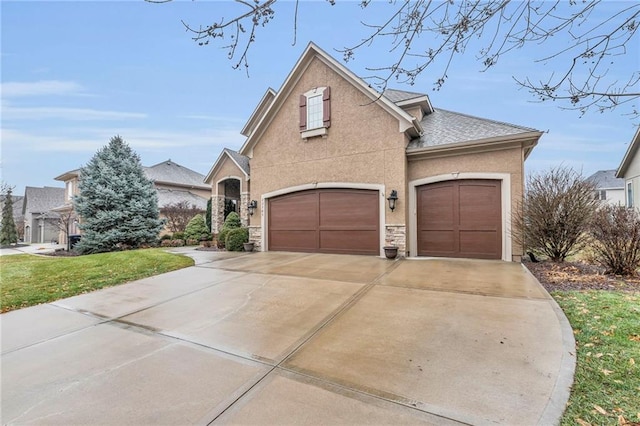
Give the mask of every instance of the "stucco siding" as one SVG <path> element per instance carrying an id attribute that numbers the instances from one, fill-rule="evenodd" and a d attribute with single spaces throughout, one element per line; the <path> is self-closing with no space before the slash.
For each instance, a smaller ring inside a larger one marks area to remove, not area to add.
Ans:
<path id="1" fill-rule="evenodd" d="M 223 179 L 232 178 L 241 178 L 241 184 L 240 193 L 248 192 L 248 184 L 243 171 L 231 160 L 226 156 L 222 164 L 216 174 L 212 176 L 211 180 L 212 184 L 212 195 L 216 195 L 219 193 L 217 183 Z"/>
<path id="2" fill-rule="evenodd" d="M 405 185 L 405 135 L 399 132 L 398 121 L 319 60 L 314 59 L 284 101 L 282 106 L 253 148 L 251 162 L 251 199 L 260 199 L 262 195 L 285 188 L 316 183 L 329 183 L 380 184 L 389 189 L 401 190 Z M 299 96 L 316 87 L 331 87 L 331 125 L 326 136 L 314 137 L 303 141 L 299 129 Z M 387 210 L 386 222 L 405 224 L 404 214 L 397 210 L 392 214 Z M 251 217 L 251 225 L 259 225 L 260 214 Z"/>

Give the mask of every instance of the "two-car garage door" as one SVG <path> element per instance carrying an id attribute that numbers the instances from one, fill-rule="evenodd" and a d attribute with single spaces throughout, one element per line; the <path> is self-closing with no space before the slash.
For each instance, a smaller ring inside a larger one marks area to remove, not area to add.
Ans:
<path id="1" fill-rule="evenodd" d="M 320 189 L 303 191 L 276 197 L 269 200 L 268 221 L 268 250 L 329 253 L 378 255 L 380 251 L 379 191 L 371 190 L 339 189 Z"/>

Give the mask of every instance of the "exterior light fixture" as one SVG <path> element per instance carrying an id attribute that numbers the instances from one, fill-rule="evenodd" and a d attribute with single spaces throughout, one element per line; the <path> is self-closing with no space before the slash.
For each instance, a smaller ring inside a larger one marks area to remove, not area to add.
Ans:
<path id="1" fill-rule="evenodd" d="M 398 199 L 397 191 L 396 190 L 392 190 L 391 193 L 387 199 L 389 206 L 390 210 L 393 212 L 396 206 L 396 202 Z"/>
<path id="2" fill-rule="evenodd" d="M 255 210 L 257 207 L 257 201 L 255 200 L 251 200 L 248 205 L 248 209 L 249 215 L 253 215 Z"/>

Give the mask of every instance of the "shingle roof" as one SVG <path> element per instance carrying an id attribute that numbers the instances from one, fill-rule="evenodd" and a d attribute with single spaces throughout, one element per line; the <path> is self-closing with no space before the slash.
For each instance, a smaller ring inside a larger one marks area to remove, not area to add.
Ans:
<path id="1" fill-rule="evenodd" d="M 446 110 L 438 109 L 422 118 L 421 122 L 424 132 L 422 136 L 411 141 L 407 148 L 409 149 L 468 142 L 497 137 L 515 135 L 523 133 L 537 132 L 537 130 L 521 126 L 480 118 Z"/>
<path id="2" fill-rule="evenodd" d="M 590 181 L 596 185 L 596 189 L 624 189 L 625 180 L 621 178 L 616 178 L 616 170 L 600 170 L 595 173 L 586 179 Z"/>
<path id="3" fill-rule="evenodd" d="M 155 181 L 177 184 L 177 185 L 196 186 L 205 188 L 209 188 L 204 182 L 205 176 L 197 172 L 173 162 L 170 159 L 149 167 L 143 167 L 146 175 L 150 180 Z"/>
<path id="4" fill-rule="evenodd" d="M 185 190 L 157 189 L 158 197 L 158 206 L 161 208 L 167 205 L 185 201 L 191 205 L 195 205 L 198 209 L 206 210 L 208 200 L 204 198 Z"/>
<path id="5" fill-rule="evenodd" d="M 401 102 L 412 99 L 427 96 L 426 94 L 414 92 L 405 91 L 393 89 L 387 89 L 382 93 L 386 98 L 395 103 Z"/>
<path id="6" fill-rule="evenodd" d="M 227 148 L 223 150 L 228 153 L 237 164 L 241 167 L 244 172 L 248 175 L 250 174 L 250 165 L 249 158 L 245 156 L 240 154 L 237 152 Z"/>
<path id="7" fill-rule="evenodd" d="M 44 213 L 48 212 L 54 208 L 63 204 L 65 200 L 65 188 L 49 187 L 40 188 L 27 186 L 25 189 L 25 194 L 23 202 L 23 214 L 32 213 Z"/>

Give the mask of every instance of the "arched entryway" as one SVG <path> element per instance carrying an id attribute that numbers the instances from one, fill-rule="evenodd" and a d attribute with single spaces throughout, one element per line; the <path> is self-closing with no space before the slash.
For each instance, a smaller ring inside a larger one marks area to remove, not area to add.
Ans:
<path id="1" fill-rule="evenodd" d="M 239 177 L 228 177 L 217 182 L 217 194 L 214 198 L 212 205 L 212 213 L 213 219 L 212 223 L 213 233 L 219 232 L 227 216 L 232 212 L 238 213 L 244 226 L 247 225 L 248 218 L 246 208 L 242 209 L 244 201 L 242 194 L 242 179 Z"/>

